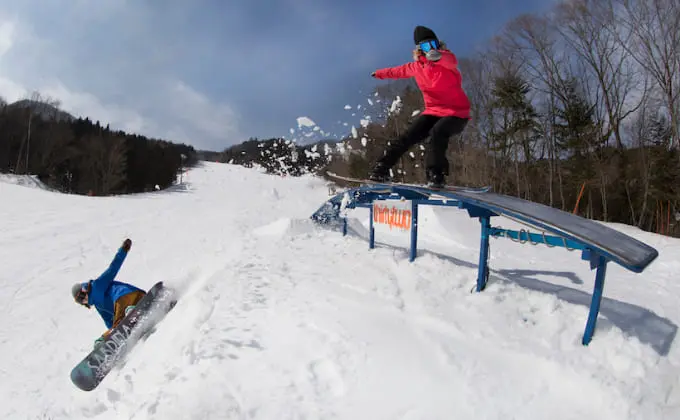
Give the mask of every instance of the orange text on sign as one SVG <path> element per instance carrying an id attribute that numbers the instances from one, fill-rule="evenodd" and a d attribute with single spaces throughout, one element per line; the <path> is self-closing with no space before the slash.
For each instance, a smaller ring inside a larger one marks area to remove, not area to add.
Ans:
<path id="1" fill-rule="evenodd" d="M 405 230 L 410 229 L 411 225 L 412 212 L 410 210 L 400 209 L 392 206 L 392 207 L 385 205 L 374 205 L 373 219 L 374 223 L 388 225 L 390 229 L 395 228 Z"/>

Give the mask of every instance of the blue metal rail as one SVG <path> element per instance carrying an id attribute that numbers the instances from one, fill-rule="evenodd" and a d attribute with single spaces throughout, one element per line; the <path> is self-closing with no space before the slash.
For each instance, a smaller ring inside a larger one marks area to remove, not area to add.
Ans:
<path id="1" fill-rule="evenodd" d="M 489 237 L 504 237 L 518 243 L 543 244 L 549 247 L 561 247 L 571 251 L 580 250 L 584 260 L 589 261 L 591 270 L 596 270 L 594 288 L 588 318 L 582 340 L 583 345 L 589 344 L 594 334 L 604 287 L 607 264 L 612 261 L 633 272 L 642 272 L 658 255 L 657 250 L 624 234 L 599 223 L 545 206 L 511 197 L 485 192 L 462 191 L 458 192 L 434 191 L 423 187 L 381 184 L 350 189 L 333 197 L 321 206 L 311 217 L 316 222 L 331 227 L 341 226 L 342 234 L 347 235 L 347 220 L 342 214 L 344 210 L 359 207 L 369 208 L 370 214 L 369 237 L 369 248 L 375 248 L 375 240 L 373 204 L 377 200 L 411 200 L 411 231 L 409 261 L 415 260 L 417 253 L 418 225 L 418 209 L 420 205 L 456 207 L 467 211 L 469 216 L 480 220 L 480 249 L 476 291 L 481 293 L 486 287 L 489 276 Z M 491 226 L 491 218 L 500 214 L 542 231 L 542 233 L 532 233 L 525 229 L 514 230 Z"/>

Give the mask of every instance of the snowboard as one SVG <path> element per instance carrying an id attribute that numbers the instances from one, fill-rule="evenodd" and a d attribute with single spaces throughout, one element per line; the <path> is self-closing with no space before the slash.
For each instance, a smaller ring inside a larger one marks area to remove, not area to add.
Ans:
<path id="1" fill-rule="evenodd" d="M 338 175 L 332 172 L 327 171 L 326 174 L 332 178 L 338 179 L 340 180 L 362 184 L 383 185 L 387 185 L 411 187 L 423 188 L 435 191 L 463 192 L 476 193 L 483 193 L 488 192 L 492 189 L 490 186 L 480 187 L 468 187 L 452 185 L 447 185 L 440 187 L 433 187 L 422 184 L 405 183 L 386 181 L 383 182 L 366 179 L 355 178 Z"/>
<path id="2" fill-rule="evenodd" d="M 113 368 L 123 361 L 126 355 L 140 339 L 145 339 L 154 331 L 155 327 L 176 304 L 176 298 L 174 289 L 165 287 L 162 282 L 157 282 L 137 304 L 110 333 L 103 342 L 99 344 L 79 363 L 71 370 L 71 379 L 75 386 L 84 391 L 90 391 L 96 388 Z"/>

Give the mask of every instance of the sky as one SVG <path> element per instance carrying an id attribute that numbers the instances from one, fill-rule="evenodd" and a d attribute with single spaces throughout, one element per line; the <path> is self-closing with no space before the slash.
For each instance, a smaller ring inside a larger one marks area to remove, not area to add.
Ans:
<path id="1" fill-rule="evenodd" d="M 369 77 L 374 69 L 398 65 L 410 60 L 415 25 L 429 26 L 460 57 L 472 54 L 517 14 L 546 11 L 554 0 L 482 0 L 459 2 L 447 0 L 417 1 L 391 0 L 70 0 L 0 0 L 0 96 L 9 102 L 29 97 L 32 92 L 60 101 L 60 108 L 77 116 L 89 117 L 116 129 L 217 151 L 254 137 L 262 138 L 279 137 L 294 138 L 299 133 L 297 117 L 308 117 L 329 137 L 349 135 L 351 125 L 359 126 L 360 115 L 353 116 L 344 106 L 364 103 L 376 85 L 384 83 Z"/>

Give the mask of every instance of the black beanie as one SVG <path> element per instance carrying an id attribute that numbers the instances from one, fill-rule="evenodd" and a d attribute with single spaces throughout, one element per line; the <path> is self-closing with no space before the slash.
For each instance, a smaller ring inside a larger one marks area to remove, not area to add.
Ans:
<path id="1" fill-rule="evenodd" d="M 416 26 L 414 33 L 414 41 L 416 45 L 424 41 L 429 40 L 438 40 L 436 34 L 430 29 L 424 26 Z"/>

